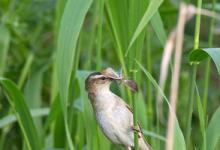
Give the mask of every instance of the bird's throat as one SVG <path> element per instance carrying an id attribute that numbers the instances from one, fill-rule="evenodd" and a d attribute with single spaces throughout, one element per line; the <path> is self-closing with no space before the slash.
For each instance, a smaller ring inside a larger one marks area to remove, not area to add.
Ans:
<path id="1" fill-rule="evenodd" d="M 114 103 L 115 99 L 114 93 L 111 92 L 109 88 L 107 89 L 103 89 L 96 92 L 97 93 L 90 94 L 90 99 L 92 104 L 94 108 L 94 109 L 99 110 L 107 109 L 111 107 Z"/>

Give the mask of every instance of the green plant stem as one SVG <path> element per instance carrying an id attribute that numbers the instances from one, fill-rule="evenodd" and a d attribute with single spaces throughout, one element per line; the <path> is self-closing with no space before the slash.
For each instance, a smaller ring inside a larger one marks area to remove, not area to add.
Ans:
<path id="1" fill-rule="evenodd" d="M 97 64 L 96 69 L 99 70 L 101 69 L 102 65 L 102 28 L 103 18 L 104 4 L 104 0 L 100 0 L 99 3 L 99 12 L 100 14 L 99 19 L 98 34 L 98 41 L 97 56 Z"/>
<path id="2" fill-rule="evenodd" d="M 203 100 L 203 104 L 204 112 L 206 114 L 207 105 L 208 91 L 209 84 L 210 70 L 210 59 L 209 57 L 206 63 L 205 72 L 204 88 Z M 213 43 L 213 32 L 215 20 L 214 17 L 212 17 L 210 23 L 209 37 L 208 42 L 208 46 L 211 47 L 212 47 Z M 216 0 L 213 0 L 212 3 L 212 9 L 213 13 L 216 11 L 214 11 Z"/>
<path id="3" fill-rule="evenodd" d="M 85 64 L 85 68 L 90 69 L 92 68 L 93 52 L 94 45 L 95 39 L 94 41 L 95 37 L 95 35 L 96 31 L 95 33 L 96 21 L 96 16 L 98 12 L 97 10 L 98 8 L 98 4 L 95 3 L 94 10 L 95 14 L 94 12 L 91 17 L 93 21 L 92 22 L 91 26 L 92 32 L 91 30 L 90 36 L 89 34 L 91 40 L 90 41 L 88 44 L 88 53 L 87 57 L 88 56 L 87 60 Z"/>
<path id="4" fill-rule="evenodd" d="M 147 98 L 148 114 L 147 114 L 149 118 L 149 129 L 151 129 L 151 125 L 153 116 L 153 112 L 152 99 L 152 87 L 150 81 L 147 80 Z M 151 61 L 151 42 L 150 37 L 151 39 L 150 32 L 150 27 L 148 27 L 148 33 L 146 34 L 147 38 L 146 36 L 147 40 L 147 51 L 146 49 L 147 57 L 146 55 L 147 59 L 147 69 L 151 74 L 151 64 L 152 66 Z"/>
<path id="5" fill-rule="evenodd" d="M 28 57 L 26 62 L 22 70 L 18 83 L 18 87 L 21 89 L 24 83 L 28 73 L 30 70 L 30 68 L 34 59 L 34 55 L 31 53 Z"/>
<path id="6" fill-rule="evenodd" d="M 191 121 L 193 109 L 193 105 L 194 93 L 195 89 L 194 84 L 195 79 L 196 81 L 196 74 L 197 66 L 194 65 L 190 71 L 191 76 L 192 75 L 190 79 L 190 87 L 189 92 L 188 107 L 186 108 L 189 108 L 187 119 L 186 134 L 186 142 L 188 148 L 191 132 Z"/>
<path id="7" fill-rule="evenodd" d="M 189 91 L 188 106 L 189 110 L 187 118 L 186 139 L 186 143 L 188 148 L 189 148 L 189 144 L 191 133 L 191 125 L 192 117 L 193 107 L 193 103 L 194 97 L 195 87 L 194 83 L 196 79 L 197 66 L 195 65 L 193 65 L 191 69 L 190 75 L 191 74 Z M 200 31 L 201 15 L 200 13 L 202 5 L 202 0 L 198 0 L 197 3 L 197 7 L 199 12 L 197 13 L 196 18 L 195 34 L 194 39 L 194 48 L 193 50 L 198 48 L 199 46 L 199 39 Z"/>
<path id="8" fill-rule="evenodd" d="M 153 119 L 154 115 L 153 108 L 152 90 L 152 86 L 150 81 L 148 79 L 146 82 L 146 86 L 147 94 L 146 92 L 147 97 L 146 99 L 147 107 L 146 105 L 147 110 L 147 114 L 148 118 L 149 118 L 147 124 L 148 122 L 148 128 L 149 130 L 153 130 Z M 147 29 L 146 40 L 147 45 L 146 54 L 146 64 L 147 64 L 146 66 L 147 70 L 151 73 L 152 68 L 151 49 L 151 29 L 149 25 Z M 156 133 L 158 134 L 160 133 L 159 126 L 159 121 L 157 118 L 156 126 L 156 130 L 157 128 Z M 159 149 L 160 145 L 160 140 L 157 140 L 157 143 L 155 149 Z M 151 140 L 150 138 L 149 140 Z"/>
<path id="9" fill-rule="evenodd" d="M 137 95 L 133 95 L 132 97 L 133 107 L 133 111 L 134 109 L 133 114 L 133 120 L 134 128 L 137 129 L 138 129 L 138 121 L 137 106 L 137 101 L 134 99 L 137 98 Z M 138 132 L 134 131 L 134 150 L 138 150 Z M 133 73 L 133 76 L 135 80 L 136 78 L 135 73 Z"/>

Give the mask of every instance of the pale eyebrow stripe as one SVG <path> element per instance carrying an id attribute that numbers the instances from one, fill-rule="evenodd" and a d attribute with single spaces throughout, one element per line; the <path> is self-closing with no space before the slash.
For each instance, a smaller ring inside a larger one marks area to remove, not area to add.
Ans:
<path id="1" fill-rule="evenodd" d="M 91 77 L 93 78 L 98 79 L 96 78 L 106 77 L 103 75 L 96 75 Z"/>

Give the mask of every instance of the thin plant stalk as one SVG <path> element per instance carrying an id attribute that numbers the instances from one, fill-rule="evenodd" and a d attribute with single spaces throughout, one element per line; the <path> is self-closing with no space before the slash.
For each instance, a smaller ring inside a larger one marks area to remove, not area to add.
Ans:
<path id="1" fill-rule="evenodd" d="M 191 124 L 193 108 L 193 103 L 194 97 L 195 87 L 194 83 L 196 79 L 197 66 L 195 65 L 193 65 L 190 72 L 191 76 L 190 81 L 189 93 L 188 104 L 189 111 L 187 118 L 186 135 L 186 142 L 188 148 L 189 146 L 191 131 Z M 194 41 L 194 45 L 193 49 L 197 49 L 199 46 L 199 42 L 200 28 L 201 18 L 201 14 L 202 0 L 198 0 L 197 3 L 198 12 L 196 16 L 196 21 L 195 32 Z"/>
<path id="2" fill-rule="evenodd" d="M 138 110 L 137 105 L 137 100 L 136 102 L 135 97 L 137 97 L 137 96 L 133 94 L 131 97 L 132 97 L 133 107 L 133 111 L 134 109 L 133 114 L 133 120 L 134 128 L 137 129 L 138 129 L 138 119 L 137 108 Z M 138 150 L 139 149 L 138 146 L 138 134 L 135 130 L 134 133 L 134 150 Z M 136 79 L 135 72 L 133 72 L 133 76 L 135 80 Z M 132 95 L 131 94 L 130 91 L 128 94 Z"/>
<path id="3" fill-rule="evenodd" d="M 30 70 L 30 68 L 32 64 L 34 59 L 34 55 L 31 53 L 28 57 L 26 62 L 22 70 L 18 83 L 18 87 L 21 89 L 24 83 L 26 78 L 27 78 L 28 73 Z"/>
<path id="4" fill-rule="evenodd" d="M 176 38 L 176 45 L 174 61 L 174 70 L 172 76 L 171 88 L 170 99 L 170 103 L 172 108 L 173 109 L 169 111 L 169 115 L 167 127 L 167 135 L 166 150 L 172 150 L 173 148 L 174 132 L 175 118 L 175 114 L 177 102 L 178 95 L 179 79 L 181 62 L 182 50 L 183 45 L 184 29 L 187 16 L 187 6 L 183 3 L 181 3 L 180 7 L 180 11 L 177 28 L 177 32 L 178 34 Z"/>
<path id="5" fill-rule="evenodd" d="M 102 66 L 101 67 L 102 61 L 102 32 L 103 18 L 104 4 L 104 0 L 100 0 L 99 3 L 99 10 L 100 14 L 99 18 L 98 33 L 98 39 L 97 54 L 97 64 L 96 69 L 99 70 L 100 70 Z"/>
<path id="6" fill-rule="evenodd" d="M 203 103 L 204 113 L 206 114 L 207 103 L 208 93 L 209 82 L 210 70 L 210 59 L 209 57 L 206 63 L 205 72 L 204 88 Z M 208 43 L 208 47 L 212 47 L 213 43 L 213 32 L 214 28 L 215 18 L 213 18 L 215 17 L 211 18 L 210 25 L 209 36 Z M 213 0 L 212 3 L 212 12 L 215 13 L 214 9 L 215 7 L 216 0 Z"/>
<path id="7" fill-rule="evenodd" d="M 152 93 L 152 86 L 150 81 L 148 79 L 146 82 L 146 96 L 147 96 L 146 100 L 147 106 L 146 104 L 147 111 L 147 115 L 149 119 L 148 120 L 148 128 L 149 130 L 153 130 L 153 126 L 152 126 L 154 114 L 153 102 Z M 147 70 L 151 73 L 152 69 L 151 50 L 151 29 L 149 25 L 147 29 L 146 40 L 147 45 L 146 54 L 146 66 Z M 160 145 L 160 140 L 157 140 L 156 149 L 159 149 Z M 159 120 L 157 126 L 158 131 L 157 129 L 157 134 L 161 133 L 160 132 L 159 127 Z"/>
<path id="8" fill-rule="evenodd" d="M 148 108 L 147 106 L 148 110 L 147 108 L 148 112 L 147 110 L 148 114 L 147 114 L 149 117 L 149 129 L 151 129 L 151 125 L 153 118 L 153 112 L 152 97 L 152 87 L 150 81 L 147 81 L 146 85 L 147 87 L 147 104 Z M 151 38 L 150 33 L 151 35 L 150 31 L 150 27 L 148 27 L 148 33 L 146 34 L 147 42 L 147 48 L 146 52 L 147 54 L 146 59 L 147 57 L 146 61 L 147 59 L 147 66 L 146 66 L 148 71 L 151 72 L 151 65 L 152 67 L 151 58 L 151 40 L 150 40 Z"/>
<path id="9" fill-rule="evenodd" d="M 89 67 L 91 70 L 92 66 L 92 61 L 94 44 L 95 40 L 94 41 L 95 37 L 95 35 L 96 31 L 95 33 L 96 21 L 96 16 L 98 12 L 98 3 L 93 4 L 95 5 L 94 8 L 95 6 L 94 10 L 94 14 L 93 12 L 91 17 L 92 19 L 91 27 L 92 31 L 91 30 L 90 36 L 89 34 L 91 40 L 90 41 L 88 44 L 88 55 L 87 55 L 88 57 L 86 63 L 85 61 L 85 65 L 84 67 L 88 69 Z"/>
<path id="10" fill-rule="evenodd" d="M 165 88 L 167 77 L 169 65 L 169 63 L 171 59 L 172 53 L 174 48 L 176 36 L 176 29 L 177 28 L 173 29 L 169 35 L 168 40 L 167 38 L 166 44 L 163 51 L 163 55 L 160 68 L 160 75 L 159 84 L 162 90 L 166 89 Z M 162 123 L 165 122 L 163 111 L 163 100 L 162 96 L 158 90 L 156 96 L 157 96 L 156 100 L 158 109 L 158 113 L 157 115 L 160 120 Z"/>

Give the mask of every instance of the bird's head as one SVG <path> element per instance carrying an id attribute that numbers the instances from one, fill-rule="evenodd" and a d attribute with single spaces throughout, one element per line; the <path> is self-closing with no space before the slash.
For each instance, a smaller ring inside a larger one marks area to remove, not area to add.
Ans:
<path id="1" fill-rule="evenodd" d="M 85 82 L 85 86 L 86 90 L 90 93 L 95 93 L 99 91 L 108 90 L 109 90 L 110 85 L 112 81 L 117 80 L 121 81 L 123 83 L 129 87 L 132 91 L 137 92 L 138 90 L 137 85 L 133 80 L 129 80 L 125 79 L 121 76 L 119 76 L 112 68 L 109 68 L 105 69 L 100 72 L 95 72 L 90 74 L 87 78 Z"/>
<path id="2" fill-rule="evenodd" d="M 113 80 L 119 80 L 121 79 L 115 72 L 112 68 L 109 68 L 105 69 L 100 72 L 95 72 L 90 74 L 87 78 L 85 82 L 85 87 L 88 92 L 94 92 L 105 89 L 109 89 L 110 85 Z"/>

